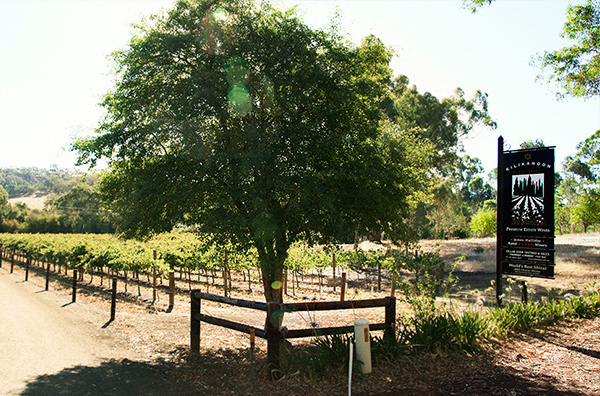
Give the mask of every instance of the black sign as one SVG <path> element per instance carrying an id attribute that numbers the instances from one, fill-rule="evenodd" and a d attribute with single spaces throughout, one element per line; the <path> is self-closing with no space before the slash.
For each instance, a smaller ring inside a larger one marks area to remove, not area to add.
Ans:
<path id="1" fill-rule="evenodd" d="M 498 205 L 499 237 L 501 252 L 502 274 L 508 274 L 550 278 L 554 278 L 554 148 L 545 147 L 541 148 L 510 151 L 503 152 L 499 162 L 499 200 Z"/>

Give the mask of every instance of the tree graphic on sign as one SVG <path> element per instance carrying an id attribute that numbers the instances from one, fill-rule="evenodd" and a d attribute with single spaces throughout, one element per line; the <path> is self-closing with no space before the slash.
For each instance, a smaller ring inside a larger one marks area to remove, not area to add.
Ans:
<path id="1" fill-rule="evenodd" d="M 512 175 L 512 204 L 511 219 L 513 225 L 519 225 L 540 226 L 545 224 L 544 209 L 544 173 L 539 174 Z"/>

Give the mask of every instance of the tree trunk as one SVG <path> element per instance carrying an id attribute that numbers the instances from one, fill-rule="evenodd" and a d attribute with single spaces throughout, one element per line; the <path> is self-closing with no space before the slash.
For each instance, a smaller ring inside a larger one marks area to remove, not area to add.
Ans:
<path id="1" fill-rule="evenodd" d="M 262 276 L 265 298 L 267 302 L 276 302 L 281 303 L 283 302 L 282 283 L 282 269 L 275 269 L 275 271 L 262 271 Z M 272 276 L 269 276 L 268 272 L 272 272 Z"/>

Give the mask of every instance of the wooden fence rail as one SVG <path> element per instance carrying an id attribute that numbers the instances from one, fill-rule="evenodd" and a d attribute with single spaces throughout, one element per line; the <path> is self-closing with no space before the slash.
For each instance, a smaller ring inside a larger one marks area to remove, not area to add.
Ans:
<path id="1" fill-rule="evenodd" d="M 191 290 L 191 305 L 190 346 L 192 352 L 200 352 L 201 322 L 212 324 L 249 334 L 253 333 L 257 336 L 267 340 L 267 373 L 270 379 L 276 378 L 280 365 L 280 349 L 282 340 L 315 336 L 350 333 L 354 331 L 354 326 L 296 329 L 290 330 L 281 328 L 282 318 L 281 312 L 313 311 L 385 307 L 385 323 L 369 324 L 370 330 L 384 330 L 384 337 L 395 337 L 396 307 L 396 297 L 388 297 L 377 299 L 346 301 L 308 302 L 290 303 L 281 304 L 276 302 L 265 303 L 226 297 L 206 293 L 196 290 Z M 265 328 L 262 329 L 224 319 L 202 314 L 201 309 L 201 303 L 202 299 L 262 311 L 266 312 Z"/>

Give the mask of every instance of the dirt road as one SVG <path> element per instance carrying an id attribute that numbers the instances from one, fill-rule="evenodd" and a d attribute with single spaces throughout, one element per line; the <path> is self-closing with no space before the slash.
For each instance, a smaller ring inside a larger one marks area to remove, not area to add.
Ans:
<path id="1" fill-rule="evenodd" d="M 23 281 L 17 274 L 10 274 L 4 266 L 0 272 L 0 396 L 15 395 L 139 395 L 187 394 L 188 389 L 177 389 L 178 384 L 170 379 L 172 368 L 164 362 L 145 361 L 139 353 L 128 347 L 125 338 L 106 324 L 106 312 L 99 311 L 94 306 L 78 303 L 72 304 L 68 296 L 45 291 L 32 283 Z"/>

